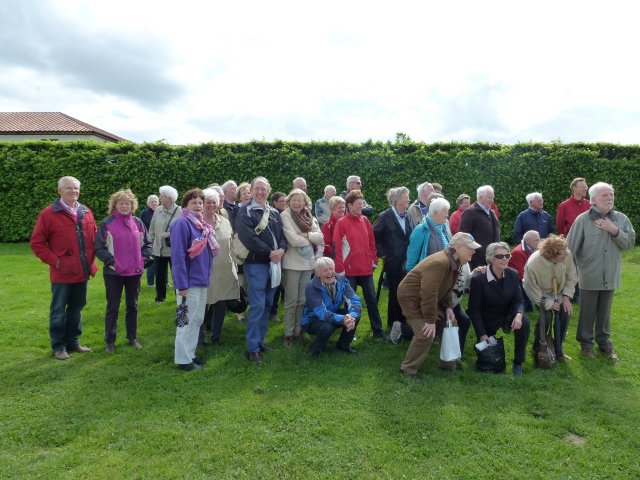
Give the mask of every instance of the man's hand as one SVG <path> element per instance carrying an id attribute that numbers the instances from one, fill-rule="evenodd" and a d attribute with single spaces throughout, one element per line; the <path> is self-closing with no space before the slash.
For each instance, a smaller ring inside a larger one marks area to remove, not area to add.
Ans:
<path id="1" fill-rule="evenodd" d="M 617 226 L 607 218 L 603 218 L 605 219 L 600 219 L 595 221 L 595 223 L 597 227 L 606 231 L 615 236 L 618 232 L 619 230 Z"/>
<path id="2" fill-rule="evenodd" d="M 521 328 L 522 324 L 522 319 L 523 315 L 521 313 L 517 313 L 519 314 L 516 314 L 512 322 L 511 327 L 512 330 L 518 330 Z"/>
<path id="3" fill-rule="evenodd" d="M 447 308 L 445 314 L 446 312 L 446 320 L 450 322 L 452 326 L 457 326 L 457 320 L 453 311 L 451 308 Z"/>
<path id="4" fill-rule="evenodd" d="M 279 249 L 271 251 L 270 256 L 270 260 L 274 263 L 278 264 L 281 260 L 281 259 L 285 252 L 284 249 Z"/>
<path id="5" fill-rule="evenodd" d="M 349 314 L 347 314 L 343 320 L 343 324 L 348 332 L 352 331 L 355 327 L 356 323 L 355 318 L 353 317 Z"/>
<path id="6" fill-rule="evenodd" d="M 427 337 L 435 337 L 436 330 L 436 326 L 435 324 L 425 323 L 425 324 L 422 329 L 422 334 Z"/>

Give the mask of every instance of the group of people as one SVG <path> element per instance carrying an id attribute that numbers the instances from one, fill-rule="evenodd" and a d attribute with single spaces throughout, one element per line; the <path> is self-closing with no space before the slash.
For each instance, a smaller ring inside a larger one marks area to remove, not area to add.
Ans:
<path id="1" fill-rule="evenodd" d="M 363 310 L 357 289 L 360 285 L 373 336 L 392 343 L 411 342 L 399 371 L 413 380 L 446 322 L 459 326 L 458 336 L 462 352 L 472 324 L 479 343 L 501 330 L 514 332 L 513 374 L 521 374 L 531 327 L 525 313 L 534 307 L 544 313 L 547 329 L 554 333 L 556 355 L 561 359 L 570 360 L 563 347 L 574 300 L 580 300 L 577 336 L 584 357 L 594 357 L 593 342 L 609 359 L 618 359 L 610 338 L 610 316 L 613 293 L 620 285 L 621 251 L 634 247 L 635 233 L 628 217 L 614 209 L 614 187 L 601 181 L 588 189 L 583 177 L 571 183 L 572 196 L 558 206 L 555 228 L 538 191 L 525 196 L 529 207 L 518 215 L 513 235 L 515 249 L 500 240 L 500 220 L 491 185 L 478 187 L 474 204 L 466 193 L 456 199 L 457 209 L 449 219 L 450 206 L 439 184 L 424 182 L 417 187 L 418 198 L 412 203 L 407 187 L 392 188 L 386 193 L 389 206 L 371 224 L 374 208 L 365 201 L 360 176 L 347 177 L 345 192 L 327 184 L 323 196 L 312 205 L 304 178 L 295 178 L 290 193 L 274 192 L 264 176 L 239 185 L 233 180 L 187 191 L 178 206 L 178 192 L 172 186 L 161 186 L 158 197 L 150 195 L 140 217 L 134 216 L 139 202 L 128 188 L 114 193 L 108 202 L 108 216 L 97 225 L 90 209 L 79 203 L 80 182 L 73 177 L 62 177 L 58 183 L 59 198 L 40 213 L 31 238 L 31 250 L 50 267 L 52 298 L 50 313 L 51 348 L 56 359 L 66 360 L 71 352 L 91 351 L 80 343 L 82 309 L 86 302 L 87 280 L 97 272 L 96 257 L 102 261 L 106 295 L 105 352 L 115 353 L 118 312 L 124 289 L 126 338 L 131 348 L 143 348 L 137 336 L 137 303 L 145 267 L 148 285 L 155 285 L 157 303 L 166 301 L 169 266 L 178 305 L 184 314 L 176 327 L 174 362 L 183 371 L 202 369 L 205 362 L 196 356 L 197 346 L 210 334 L 213 345 L 219 342 L 228 305 L 247 296 L 246 349 L 249 361 L 260 364 L 271 349 L 265 342 L 269 318 L 277 318 L 277 298 L 284 292 L 284 347 L 306 341 L 305 333 L 314 337 L 308 349 L 312 356 L 323 354 L 334 331 L 341 330 L 335 349 L 348 354 L 357 353 L 351 345 Z M 387 322 L 383 327 L 373 273 L 378 267 L 388 289 Z M 467 290 L 470 296 L 466 312 L 460 301 Z M 536 325 L 534 351 L 541 333 Z"/>

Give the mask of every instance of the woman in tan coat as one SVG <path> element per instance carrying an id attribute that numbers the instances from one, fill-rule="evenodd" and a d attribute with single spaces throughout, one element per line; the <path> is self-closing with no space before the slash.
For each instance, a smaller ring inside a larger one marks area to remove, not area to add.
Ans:
<path id="1" fill-rule="evenodd" d="M 300 329 L 300 320 L 305 306 L 305 288 L 310 280 L 314 267 L 315 260 L 323 255 L 324 243 L 324 237 L 319 227 L 317 220 L 313 217 L 309 208 L 309 197 L 301 189 L 294 189 L 288 195 L 286 201 L 286 208 L 281 215 L 283 231 L 288 243 L 288 247 L 282 259 L 284 296 L 284 326 L 285 332 L 284 345 L 288 347 L 292 345 L 294 334 L 302 340 L 303 334 Z"/>
<path id="2" fill-rule="evenodd" d="M 231 250 L 232 228 L 230 222 L 220 214 L 221 201 L 218 193 L 213 189 L 204 189 L 205 200 L 204 209 L 204 220 L 215 228 L 216 239 L 221 248 L 220 252 L 216 257 L 211 270 L 211 278 L 207 293 L 207 301 L 203 330 L 208 327 L 211 329 L 211 341 L 213 345 L 220 344 L 220 336 L 227 308 L 227 300 L 240 299 L 240 289 L 238 280 L 237 267 L 232 257 Z M 201 330 L 201 343 L 204 343 L 204 334 Z"/>

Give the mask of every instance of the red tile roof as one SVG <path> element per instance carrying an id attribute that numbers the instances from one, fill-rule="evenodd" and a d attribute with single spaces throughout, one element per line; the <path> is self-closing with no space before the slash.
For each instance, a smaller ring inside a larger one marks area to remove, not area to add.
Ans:
<path id="1" fill-rule="evenodd" d="M 0 133 L 27 134 L 88 134 L 92 134 L 103 137 L 115 142 L 128 140 L 86 123 L 60 112 L 0 112 Z"/>

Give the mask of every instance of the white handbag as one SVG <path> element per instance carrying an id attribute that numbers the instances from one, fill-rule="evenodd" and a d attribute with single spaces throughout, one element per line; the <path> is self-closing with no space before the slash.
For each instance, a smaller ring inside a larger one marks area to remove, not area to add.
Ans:
<path id="1" fill-rule="evenodd" d="M 458 333 L 459 327 L 455 326 L 452 326 L 450 321 L 447 322 L 443 331 L 440 352 L 440 360 L 447 362 L 455 361 L 461 357 L 461 352 Z"/>

